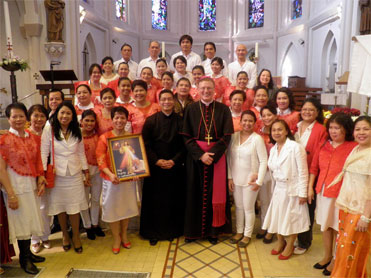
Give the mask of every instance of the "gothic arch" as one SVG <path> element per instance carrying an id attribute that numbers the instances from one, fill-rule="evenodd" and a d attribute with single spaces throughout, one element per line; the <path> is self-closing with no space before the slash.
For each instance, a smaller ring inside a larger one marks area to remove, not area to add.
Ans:
<path id="1" fill-rule="evenodd" d="M 333 32 L 329 30 L 325 39 L 322 50 L 321 59 L 321 85 L 325 92 L 334 92 L 335 86 L 335 75 L 337 68 L 337 46 L 336 39 Z"/>
<path id="2" fill-rule="evenodd" d="M 89 32 L 85 38 L 82 50 L 82 54 L 83 76 L 84 80 L 88 80 L 89 78 L 88 70 L 91 64 L 97 61 L 97 57 L 95 43 L 91 33 L 90 34 Z"/>
<path id="3" fill-rule="evenodd" d="M 288 85 L 288 77 L 298 72 L 297 68 L 296 70 L 297 61 L 300 61 L 298 52 L 297 51 L 293 43 L 294 42 L 290 42 L 287 47 L 285 53 L 283 57 L 281 66 L 280 70 L 282 83 L 283 87 Z"/>

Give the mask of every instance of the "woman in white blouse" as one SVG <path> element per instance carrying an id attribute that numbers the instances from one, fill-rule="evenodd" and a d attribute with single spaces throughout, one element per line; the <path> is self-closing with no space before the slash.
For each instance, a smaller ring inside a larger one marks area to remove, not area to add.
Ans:
<path id="1" fill-rule="evenodd" d="M 58 219 L 62 229 L 63 235 L 63 249 L 67 252 L 71 247 L 71 242 L 67 230 L 67 214 L 69 218 L 73 233 L 72 241 L 74 245 L 74 248 L 77 253 L 82 253 L 82 245 L 80 240 L 79 231 L 80 212 L 89 208 L 85 196 L 83 173 L 86 186 L 90 186 L 90 182 L 88 166 L 85 154 L 83 141 L 75 109 L 70 102 L 65 101 L 60 104 L 51 118 L 51 125 L 44 128 L 41 140 L 41 153 L 44 171 L 47 169 L 48 156 L 50 155 L 53 162 L 52 147 L 54 140 L 54 165 L 56 172 L 54 187 L 50 191 L 48 198 L 49 208 L 49 215 L 58 215 Z"/>
<path id="2" fill-rule="evenodd" d="M 286 260 L 290 258 L 294 250 L 294 244 L 297 234 L 309 230 L 310 225 L 307 201 L 308 167 L 307 169 L 306 153 L 304 149 L 300 144 L 296 143 L 288 125 L 284 120 L 276 120 L 272 125 L 270 134 L 271 140 L 276 145 L 271 149 L 268 162 L 268 166 L 272 177 L 272 181 L 275 185 L 273 195 L 262 227 L 270 233 L 277 233 L 278 240 L 275 248 L 270 251 L 272 255 L 279 255 L 279 260 Z M 287 241 L 284 239 L 286 235 Z"/>
<path id="3" fill-rule="evenodd" d="M 254 226 L 255 218 L 255 212 L 254 207 L 258 192 L 263 183 L 264 178 L 267 168 L 267 153 L 264 141 L 261 136 L 254 132 L 254 127 L 256 120 L 254 112 L 247 110 L 241 113 L 241 123 L 242 131 L 234 133 L 231 140 L 228 151 L 228 178 L 230 191 L 233 192 L 236 208 L 236 217 L 237 233 L 230 241 L 233 245 L 238 242 L 239 247 L 246 247 L 250 241 Z"/>

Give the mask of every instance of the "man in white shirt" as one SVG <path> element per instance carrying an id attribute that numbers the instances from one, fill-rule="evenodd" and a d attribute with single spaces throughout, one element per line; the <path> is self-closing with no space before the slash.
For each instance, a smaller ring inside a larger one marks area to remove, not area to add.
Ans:
<path id="1" fill-rule="evenodd" d="M 181 48 L 181 51 L 176 53 L 172 56 L 170 61 L 169 66 L 172 71 L 175 71 L 173 63 L 173 61 L 176 57 L 181 55 L 185 57 L 187 61 L 187 66 L 186 70 L 190 72 L 192 71 L 193 67 L 197 65 L 201 65 L 201 59 L 199 55 L 192 51 L 193 38 L 191 36 L 187 35 L 183 35 L 179 40 L 179 44 Z"/>
<path id="2" fill-rule="evenodd" d="M 150 41 L 148 51 L 150 55 L 149 57 L 141 60 L 138 66 L 137 72 L 137 76 L 139 79 L 141 71 L 144 67 L 148 67 L 152 68 L 152 69 L 154 76 L 157 76 L 156 66 L 156 62 L 159 58 L 160 48 L 160 43 L 157 41 Z"/>
<path id="3" fill-rule="evenodd" d="M 131 80 L 135 80 L 137 75 L 138 64 L 134 61 L 131 59 L 132 53 L 132 48 L 130 44 L 124 43 L 121 48 L 121 50 L 122 58 L 114 62 L 115 71 L 117 72 L 119 64 L 122 62 L 126 62 L 129 66 L 129 77 Z"/>
<path id="4" fill-rule="evenodd" d="M 211 62 L 214 57 L 216 57 L 216 47 L 214 42 L 206 42 L 204 45 L 204 53 L 206 57 L 206 60 L 202 61 L 202 65 L 204 68 L 206 77 L 207 76 L 212 76 L 213 73 L 211 69 Z M 224 59 L 223 58 L 224 69 L 222 70 L 222 74 L 226 77 L 228 77 L 228 68 L 226 63 Z"/>
<path id="5" fill-rule="evenodd" d="M 237 78 L 237 74 L 241 71 L 243 71 L 247 72 L 249 80 L 247 87 L 251 89 L 255 86 L 256 82 L 257 75 L 257 71 L 256 64 L 247 60 L 246 56 L 247 54 L 247 49 L 245 45 L 241 44 L 239 44 L 236 49 L 237 61 L 232 62 L 228 66 L 229 79 L 234 86 Z"/>

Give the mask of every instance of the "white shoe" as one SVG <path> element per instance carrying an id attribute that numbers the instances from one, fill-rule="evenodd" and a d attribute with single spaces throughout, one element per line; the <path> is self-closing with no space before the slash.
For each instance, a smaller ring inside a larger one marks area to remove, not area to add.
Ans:
<path id="1" fill-rule="evenodd" d="M 31 244 L 31 249 L 33 253 L 39 253 L 41 249 L 41 244 L 39 243 L 34 243 L 36 244 Z"/>
<path id="2" fill-rule="evenodd" d="M 42 244 L 44 248 L 49 249 L 51 248 L 51 244 L 49 240 L 45 240 L 47 241 L 42 241 Z"/>
<path id="3" fill-rule="evenodd" d="M 304 254 L 307 250 L 307 249 L 299 247 L 295 247 L 294 252 L 294 254 L 299 255 L 300 255 Z"/>

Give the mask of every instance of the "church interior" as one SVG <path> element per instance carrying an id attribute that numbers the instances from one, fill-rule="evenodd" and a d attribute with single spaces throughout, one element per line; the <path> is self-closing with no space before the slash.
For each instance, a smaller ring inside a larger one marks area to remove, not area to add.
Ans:
<path id="1" fill-rule="evenodd" d="M 48 37 L 48 17 L 44 2 L 53 2 L 49 0 L 9 0 L 0 2 L 0 58 L 5 60 L 9 52 L 28 63 L 27 70 L 14 72 L 17 99 L 27 106 L 44 101 L 43 85 L 50 84 L 39 71 L 58 70 L 73 70 L 78 80 L 66 80 L 65 94 L 69 95 L 72 82 L 89 79 L 89 66 L 93 63 L 100 63 L 105 56 L 111 56 L 114 61 L 121 59 L 121 46 L 126 43 L 132 46 L 132 60 L 138 62 L 148 56 L 148 44 L 155 39 L 161 44 L 161 52 L 169 62 L 172 55 L 180 50 L 179 39 L 184 33 L 193 37 L 192 51 L 204 58 L 204 42 L 215 42 L 216 54 L 228 64 L 236 60 L 235 46 L 243 43 L 247 49 L 247 57 L 254 57 L 258 73 L 263 69 L 269 69 L 277 84 L 295 88 L 299 96 L 316 96 L 329 110 L 335 107 L 346 107 L 358 109 L 361 114 L 371 115 L 371 80 L 366 73 L 370 73 L 371 39 L 361 39 L 371 33 L 371 1 L 351 0 L 98 0 L 59 0 L 55 2 L 64 2 L 61 37 L 60 41 L 51 41 Z M 293 256 L 290 260 L 282 261 L 269 254 L 272 246 L 254 238 L 261 222 L 257 217 L 251 243 L 245 249 L 229 243 L 230 235 L 222 235 L 218 244 L 212 245 L 207 240 L 185 243 L 183 237 L 170 241 L 160 241 L 156 246 L 152 246 L 138 234 L 139 221 L 137 217 L 131 220 L 129 238 L 132 244 L 131 250 L 122 248 L 119 254 L 112 254 L 111 245 L 112 236 L 107 225 L 101 223 L 106 229 L 106 237 L 90 241 L 82 233 L 83 253 L 63 252 L 60 232 L 50 236 L 52 248 L 43 250 L 38 254 L 46 257 L 46 262 L 36 265 L 42 270 L 38 275 L 25 277 L 67 277 L 72 269 L 91 270 L 90 277 L 196 277 L 323 277 L 322 272 L 312 267 L 322 256 L 322 236 L 318 226 L 314 226 L 312 247 L 304 254 Z M 14 89 L 11 85 L 11 72 L 0 69 L 0 130 L 8 129 L 9 125 L 5 113 L 6 106 L 14 101 Z M 4 19 L 5 3 L 9 16 L 11 31 L 11 44 L 9 44 L 7 27 Z M 357 60 L 354 52 L 358 43 L 368 56 Z M 7 271 L 18 264 L 15 256 L 12 263 L 2 266 L 6 271 L 0 277 L 7 277 Z M 104 271 L 106 276 L 94 276 L 94 271 Z M 292 85 L 293 80 L 303 81 L 300 85 Z M 371 273 L 370 255 L 367 270 Z M 128 276 L 112 276 L 116 272 Z"/>

